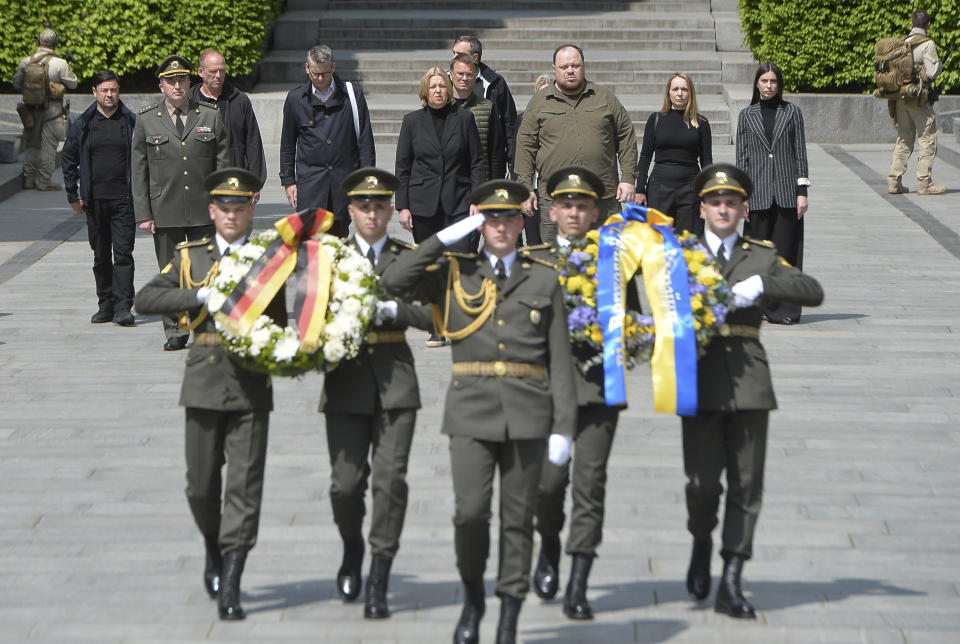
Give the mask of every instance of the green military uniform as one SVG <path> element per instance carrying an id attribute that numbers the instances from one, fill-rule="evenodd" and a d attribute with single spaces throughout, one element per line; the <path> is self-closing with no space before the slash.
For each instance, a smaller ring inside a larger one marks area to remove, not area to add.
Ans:
<path id="1" fill-rule="evenodd" d="M 187 467 L 186 495 L 195 521 L 208 546 L 208 558 L 212 547 L 219 546 L 219 556 L 234 552 L 243 555 L 255 545 L 257 537 L 267 444 L 269 413 L 274 405 L 270 376 L 246 370 L 230 359 L 220 342 L 213 319 L 197 301 L 200 287 L 209 287 L 216 276 L 224 240 L 218 236 L 179 244 L 171 262 L 136 295 L 135 306 L 140 314 L 176 314 L 183 311 L 196 323 L 194 343 L 187 356 L 179 404 L 186 408 L 185 451 Z M 261 185 L 259 179 L 247 171 L 233 168 L 211 175 L 211 183 L 222 183 L 216 179 L 228 174 L 241 180 L 240 186 Z M 264 313 L 285 327 L 287 319 L 282 290 Z M 225 462 L 227 467 L 225 485 L 220 473 Z M 214 596 L 216 584 L 212 584 L 208 591 Z M 235 183 L 227 189 L 236 194 Z"/>
<path id="2" fill-rule="evenodd" d="M 723 278 L 732 286 L 758 275 L 764 284 L 761 297 L 752 305 L 730 311 L 720 335 L 715 336 L 698 362 L 698 411 L 696 416 L 682 418 L 682 434 L 689 530 L 695 539 L 688 584 L 691 594 L 702 600 L 710 589 L 709 565 L 712 529 L 717 525 L 717 512 L 722 491 L 720 476 L 726 468 L 727 490 L 721 552 L 726 562 L 716 609 L 736 617 L 754 617 L 753 609 L 740 595 L 740 570 L 744 561 L 752 556 L 753 536 L 761 504 L 769 410 L 777 408 L 767 358 L 758 336 L 765 303 L 772 301 L 788 302 L 811 307 L 821 304 L 824 295 L 818 281 L 782 260 L 771 242 L 737 237 L 727 260 L 721 261 Z M 703 169 L 694 182 L 694 191 L 703 199 L 712 193 L 735 192 L 748 199 L 752 187 L 748 176 L 734 165 L 714 164 Z M 719 238 L 712 234 L 709 222 L 701 242 L 717 255 Z"/>
<path id="3" fill-rule="evenodd" d="M 163 267 L 172 259 L 176 245 L 184 241 L 191 241 L 212 235 L 214 231 L 208 213 L 209 194 L 204 186 L 204 180 L 217 169 L 230 166 L 230 154 L 227 135 L 219 110 L 213 104 L 187 101 L 182 107 L 183 133 L 179 134 L 164 98 L 157 103 L 141 108 L 136 122 L 131 149 L 131 179 L 135 217 L 138 224 L 153 220 L 155 225 L 154 242 L 158 266 Z M 170 56 L 157 69 L 157 79 L 190 73 L 189 63 L 179 56 Z M 165 333 L 168 337 L 183 335 L 172 317 L 164 316 Z"/>
<path id="4" fill-rule="evenodd" d="M 453 375 L 447 394 L 442 431 L 451 436 L 450 449 L 456 508 L 454 517 L 457 566 L 464 582 L 482 580 L 488 555 L 490 507 L 494 469 L 500 466 L 501 524 L 500 563 L 496 594 L 522 599 L 528 589 L 536 489 L 544 457 L 547 438 L 551 433 L 573 435 L 576 396 L 565 310 L 556 271 L 537 262 L 517 258 L 508 277 L 498 279 L 487 255 L 444 255 L 444 245 L 434 235 L 411 253 L 403 254 L 383 276 L 385 286 L 394 293 L 421 297 L 441 307 L 441 316 L 446 316 L 443 333 L 452 339 Z M 475 190 L 474 201 L 489 191 L 507 199 L 507 191 L 497 186 L 516 182 L 492 181 Z M 510 200 L 527 196 L 521 185 L 518 194 L 510 192 Z M 519 212 L 519 199 L 510 212 Z"/>

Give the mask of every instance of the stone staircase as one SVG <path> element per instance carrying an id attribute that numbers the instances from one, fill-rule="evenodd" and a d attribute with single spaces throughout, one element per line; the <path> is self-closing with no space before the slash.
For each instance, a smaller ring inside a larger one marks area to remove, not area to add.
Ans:
<path id="1" fill-rule="evenodd" d="M 533 82 L 539 74 L 550 71 L 552 51 L 559 43 L 572 42 L 584 48 L 588 79 L 613 89 L 634 120 L 639 141 L 648 114 L 660 107 L 667 78 L 676 70 L 690 73 L 695 82 L 700 110 L 711 122 L 715 145 L 731 144 L 730 110 L 724 91 L 732 72 L 717 49 L 716 24 L 709 0 L 607 1 L 560 0 L 488 1 L 456 11 L 448 1 L 354 0 L 288 0 L 285 11 L 273 26 L 273 49 L 262 58 L 257 92 L 285 92 L 306 79 L 302 66 L 308 49 L 320 41 L 333 48 L 339 76 L 361 83 L 367 96 L 378 146 L 395 144 L 403 114 L 419 107 L 417 89 L 420 76 L 429 66 L 449 64 L 451 40 L 460 32 L 478 36 L 484 44 L 483 60 L 506 78 L 516 99 L 518 110 L 522 111 L 533 93 Z M 745 64 L 752 74 L 751 60 Z"/>

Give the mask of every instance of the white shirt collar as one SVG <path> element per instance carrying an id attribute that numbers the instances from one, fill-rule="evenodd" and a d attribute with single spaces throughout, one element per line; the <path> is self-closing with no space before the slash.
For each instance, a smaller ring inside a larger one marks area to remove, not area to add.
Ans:
<path id="1" fill-rule="evenodd" d="M 562 235 L 558 234 L 556 238 L 557 243 L 560 248 L 564 248 L 570 245 L 571 241 L 567 239 Z"/>
<path id="2" fill-rule="evenodd" d="M 389 236 L 385 235 L 372 244 L 368 243 L 358 235 L 354 237 L 356 243 L 359 248 L 362 255 L 366 257 L 369 248 L 373 248 L 375 256 L 375 262 L 379 260 L 379 258 Z"/>
<path id="3" fill-rule="evenodd" d="M 318 89 L 311 82 L 312 93 L 316 96 L 322 101 L 326 102 L 330 99 L 335 91 L 336 87 L 336 83 L 332 82 L 330 86 L 326 95 L 320 93 Z"/>
<path id="4" fill-rule="evenodd" d="M 510 276 L 512 271 L 512 267 L 517 257 L 517 251 L 515 250 L 506 256 L 499 258 L 492 254 L 485 252 L 491 267 L 495 269 L 498 259 L 502 260 L 505 268 L 506 277 Z"/>
<path id="5" fill-rule="evenodd" d="M 733 248 L 738 237 L 738 233 L 735 232 L 723 240 L 717 235 L 708 229 L 705 228 L 704 235 L 707 245 L 714 257 L 718 256 L 718 250 L 721 243 L 725 246 L 725 257 L 728 261 L 732 255 Z"/>
<path id="6" fill-rule="evenodd" d="M 228 243 L 218 232 L 215 236 L 216 243 L 221 255 L 225 254 L 227 250 L 238 250 L 246 241 L 246 237 L 243 237 L 232 243 Z"/>

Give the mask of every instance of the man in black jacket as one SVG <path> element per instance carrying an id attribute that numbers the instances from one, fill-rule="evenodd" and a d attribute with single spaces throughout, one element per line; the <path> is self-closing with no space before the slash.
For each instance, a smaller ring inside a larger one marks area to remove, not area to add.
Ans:
<path id="1" fill-rule="evenodd" d="M 220 111 L 222 120 L 228 132 L 228 136 L 232 166 L 246 169 L 259 177 L 262 183 L 266 180 L 266 164 L 261 136 L 256 116 L 249 97 L 226 80 L 226 66 L 224 57 L 216 49 L 208 49 L 199 56 L 197 72 L 202 82 L 192 86 L 189 92 L 190 100 L 215 104 Z M 259 193 L 254 197 L 255 203 L 259 200 Z"/>
<path id="2" fill-rule="evenodd" d="M 94 254 L 93 268 L 98 298 L 98 311 L 91 318 L 92 323 L 113 322 L 121 326 L 133 326 L 135 322 L 131 310 L 134 294 L 134 265 L 133 252 L 136 228 L 132 203 L 130 176 L 130 148 L 136 117 L 120 100 L 117 74 L 110 70 L 96 72 L 92 80 L 95 102 L 72 123 L 62 153 L 62 166 L 68 201 L 76 214 L 86 214 L 89 242 Z"/>

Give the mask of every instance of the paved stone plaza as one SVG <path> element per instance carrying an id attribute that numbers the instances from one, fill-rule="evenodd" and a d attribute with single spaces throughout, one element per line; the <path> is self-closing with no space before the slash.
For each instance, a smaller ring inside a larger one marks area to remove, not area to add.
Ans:
<path id="1" fill-rule="evenodd" d="M 763 328 L 781 409 L 772 415 L 765 498 L 754 559 L 745 567 L 746 588 L 760 615 L 756 623 L 735 622 L 687 599 L 684 583 L 690 540 L 686 530 L 678 418 L 653 414 L 648 371 L 630 372 L 630 408 L 622 417 L 611 464 L 605 537 L 588 593 L 598 618 L 589 624 L 564 619 L 558 601 L 543 603 L 531 594 L 521 615 L 522 642 L 926 643 L 960 641 L 960 407 L 960 169 L 938 160 L 934 178 L 951 188 L 943 197 L 886 196 L 890 145 L 809 145 L 812 186 L 804 268 L 822 282 L 827 296 L 822 308 L 805 311 L 801 325 Z M 184 500 L 183 410 L 176 406 L 185 353 L 163 353 L 159 319 L 139 315 L 135 329 L 88 323 L 96 303 L 86 231 L 61 194 L 29 191 L 0 204 L 0 640 L 40 642 L 448 642 L 463 600 L 454 564 L 451 485 L 446 439 L 438 432 L 450 361 L 448 349 L 425 349 L 420 332 L 411 333 L 423 399 L 410 466 L 410 510 L 390 589 L 391 620 L 363 621 L 361 604 L 342 604 L 332 582 L 342 553 L 327 498 L 328 466 L 322 415 L 316 411 L 322 378 L 277 379 L 260 537 L 242 578 L 247 621 L 223 624 L 200 585 L 203 547 Z M 262 226 L 287 212 L 273 166 L 260 210 Z M 150 238 L 139 236 L 136 249 L 138 288 L 156 271 Z M 500 602 L 490 596 L 481 641 L 491 643 Z M 493 552 L 486 580 L 491 593 L 497 558 Z M 725 145 L 715 156 L 729 161 L 733 149 Z M 904 183 L 915 188 L 912 164 Z M 277 147 L 266 152 L 275 167 Z"/>

